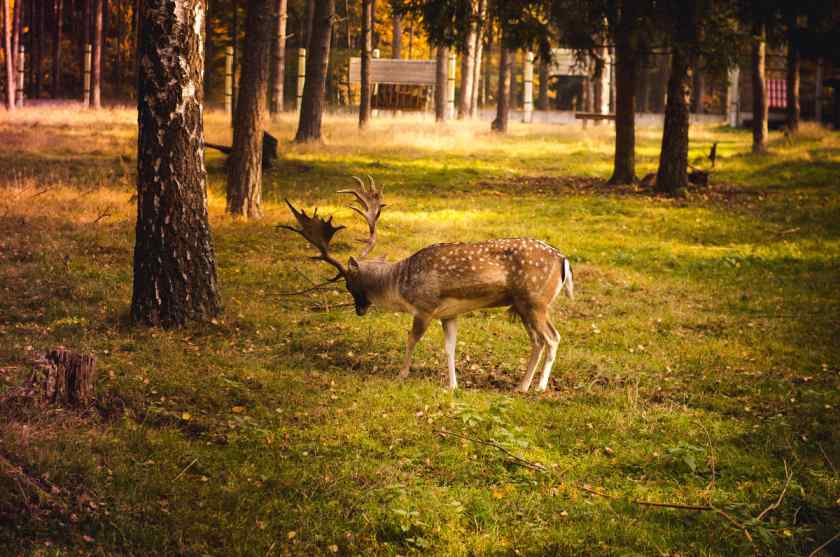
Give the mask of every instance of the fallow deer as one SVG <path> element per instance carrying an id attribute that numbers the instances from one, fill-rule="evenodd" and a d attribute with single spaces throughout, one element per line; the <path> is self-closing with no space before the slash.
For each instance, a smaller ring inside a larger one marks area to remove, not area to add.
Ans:
<path id="1" fill-rule="evenodd" d="M 354 300 L 356 315 L 363 316 L 372 304 L 414 316 L 400 376 L 408 376 L 414 348 L 433 320 L 440 319 L 444 329 L 450 388 L 456 389 L 455 354 L 458 316 L 478 309 L 509 306 L 511 314 L 520 318 L 529 335 L 532 346 L 525 376 L 519 386 L 519 391 L 528 392 L 540 359 L 545 354 L 538 390 L 546 390 L 559 343 L 559 335 L 550 318 L 550 306 L 562 290 L 573 299 L 573 278 L 569 260 L 556 249 L 543 241 L 527 238 L 497 239 L 473 243 L 442 243 L 431 245 L 398 262 L 364 259 L 372 250 L 376 241 L 376 225 L 382 209 L 382 190 L 377 188 L 371 176 L 369 186 L 354 176 L 361 188 L 338 191 L 354 195 L 359 206 L 349 206 L 367 221 L 369 234 L 359 258 L 350 257 L 346 267 L 329 253 L 329 244 L 336 232 L 345 226 L 333 226 L 331 216 L 326 219 L 318 216 L 316 208 L 311 217 L 285 200 L 300 227 L 280 225 L 301 235 L 321 253 L 311 259 L 325 261 L 337 270 L 337 275 L 325 284 L 343 279 Z"/>

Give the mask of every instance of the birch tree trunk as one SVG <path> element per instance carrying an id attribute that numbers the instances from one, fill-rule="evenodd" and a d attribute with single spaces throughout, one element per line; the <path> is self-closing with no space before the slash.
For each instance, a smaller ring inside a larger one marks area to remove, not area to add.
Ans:
<path id="1" fill-rule="evenodd" d="M 245 27 L 246 32 L 240 91 L 236 111 L 233 147 L 228 163 L 227 194 L 227 212 L 252 219 L 261 218 L 261 190 L 263 129 L 266 112 L 266 100 L 268 81 L 269 57 L 271 46 L 272 5 L 274 0 L 248 0 Z"/>
<path id="2" fill-rule="evenodd" d="M 470 0 L 469 5 L 469 16 L 468 31 L 463 46 L 461 62 L 461 73 L 460 86 L 457 115 L 458 119 L 462 119 L 469 114 L 472 96 L 475 59 L 475 41 L 477 33 L 477 10 L 478 6 L 476 0 Z"/>
<path id="3" fill-rule="evenodd" d="M 476 116 L 478 107 L 482 65 L 483 65 L 483 43 L 484 33 L 487 26 L 487 0 L 479 0 L 477 24 L 475 40 L 473 74 L 471 100 L 469 114 L 471 118 Z"/>
<path id="4" fill-rule="evenodd" d="M 321 137 L 321 123 L 325 105 L 326 81 L 330 50 L 331 34 L 334 11 L 334 0 L 314 0 L 315 4 L 312 30 L 307 53 L 305 81 L 298 128 L 295 140 L 297 142 L 318 141 Z"/>
<path id="5" fill-rule="evenodd" d="M 215 259 L 208 222 L 202 110 L 203 92 L 203 58 L 204 4 L 202 0 L 144 0 L 140 19 L 139 38 L 140 75 L 138 82 L 138 210 L 134 256 L 134 277 L 131 315 L 135 322 L 156 326 L 177 327 L 190 320 L 209 319 L 219 312 Z"/>

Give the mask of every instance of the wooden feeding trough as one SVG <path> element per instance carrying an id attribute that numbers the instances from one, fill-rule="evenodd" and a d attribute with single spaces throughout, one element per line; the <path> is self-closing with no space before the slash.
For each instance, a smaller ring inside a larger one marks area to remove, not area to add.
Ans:
<path id="1" fill-rule="evenodd" d="M 432 60 L 409 60 L 372 58 L 371 63 L 371 82 L 374 87 L 372 98 L 372 107 L 376 109 L 407 111 L 425 111 L 430 109 L 435 85 L 436 62 Z M 361 83 L 361 58 L 350 58 L 349 71 L 349 87 Z"/>

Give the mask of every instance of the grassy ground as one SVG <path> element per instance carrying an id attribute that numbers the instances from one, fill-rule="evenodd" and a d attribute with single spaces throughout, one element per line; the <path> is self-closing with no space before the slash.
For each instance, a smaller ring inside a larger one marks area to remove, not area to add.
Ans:
<path id="1" fill-rule="evenodd" d="M 676 202 L 627 188 L 612 193 L 603 183 L 611 168 L 612 133 L 605 128 L 514 126 L 509 138 L 491 137 L 484 124 L 436 127 L 422 120 L 379 120 L 361 137 L 352 120 L 327 119 L 325 146 L 291 146 L 292 119 L 273 124 L 284 159 L 266 175 L 264 220 L 235 223 L 224 215 L 223 159 L 209 151 L 210 211 L 225 310 L 219 320 L 173 332 L 135 328 L 125 318 L 130 298 L 136 113 L 128 110 L 81 115 L 54 110 L 0 117 L 0 394 L 21 384 L 33 355 L 60 344 L 97 355 L 101 408 L 82 414 L 7 404 L 0 411 L 0 555 L 667 555 L 806 554 L 836 533 L 840 521 L 840 301 L 840 137 L 808 128 L 790 143 L 772 134 L 769 156 L 749 155 L 749 134 L 716 128 L 694 130 L 691 158 L 698 158 L 720 141 L 712 188 Z M 432 242 L 526 235 L 547 240 L 572 257 L 578 299 L 558 302 L 554 317 L 563 339 L 549 393 L 525 396 L 513 394 L 529 348 L 524 331 L 497 311 L 465 317 L 460 326 L 458 365 L 462 391 L 446 391 L 441 332 L 433 327 L 418 348 L 413 375 L 405 382 L 395 376 L 410 318 L 378 311 L 358 319 L 341 290 L 293 300 L 281 294 L 328 272 L 301 258 L 309 252 L 298 237 L 275 228 L 289 219 L 282 197 L 332 213 L 350 229 L 339 234 L 336 250 L 345 259 L 364 230 L 334 191 L 351 184 L 348 174 L 370 174 L 387 189 L 377 254 L 394 260 Z M 659 131 L 639 131 L 639 173 L 655 170 Z M 224 115 L 209 114 L 207 141 L 228 142 Z M 642 505 L 640 501 L 712 507 L 716 510 L 674 509 Z"/>

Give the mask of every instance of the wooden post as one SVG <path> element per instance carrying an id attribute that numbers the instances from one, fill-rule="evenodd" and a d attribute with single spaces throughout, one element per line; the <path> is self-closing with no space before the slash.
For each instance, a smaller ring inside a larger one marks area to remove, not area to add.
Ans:
<path id="1" fill-rule="evenodd" d="M 447 112 L 446 119 L 452 119 L 455 115 L 455 84 L 456 62 L 456 56 L 453 48 L 449 53 L 447 79 Z"/>
<path id="2" fill-rule="evenodd" d="M 227 46 L 225 52 L 225 88 L 224 105 L 226 114 L 232 114 L 233 87 L 233 57 L 234 51 L 233 46 Z"/>
<path id="3" fill-rule="evenodd" d="M 378 109 L 373 109 L 373 99 L 377 96 L 378 92 L 378 83 L 374 82 L 372 83 L 371 102 L 371 117 L 378 117 L 379 114 Z M 380 59 L 380 51 L 378 48 L 374 48 L 371 52 L 372 56 L 372 59 Z M 371 35 L 372 37 L 372 30 Z"/>
<path id="4" fill-rule="evenodd" d="M 816 62 L 816 72 L 815 95 L 815 119 L 818 125 L 821 125 L 822 121 L 822 107 L 823 75 L 822 59 L 818 58 Z"/>
<path id="5" fill-rule="evenodd" d="M 92 59 L 92 44 L 86 44 L 84 48 L 84 60 L 83 83 L 83 104 L 86 108 L 90 108 L 91 102 L 91 81 Z"/>
<path id="6" fill-rule="evenodd" d="M 17 69 L 18 75 L 17 74 L 16 99 L 16 103 L 17 107 L 24 107 L 24 86 L 25 68 L 24 70 L 25 62 L 25 48 L 22 44 L 20 45 Z"/>
<path id="7" fill-rule="evenodd" d="M 533 75 L 534 53 L 528 50 L 525 55 L 525 61 L 523 71 L 524 88 L 523 111 L 523 123 L 531 123 L 533 114 Z"/>
<path id="8" fill-rule="evenodd" d="M 728 80 L 726 100 L 727 106 L 727 122 L 729 126 L 734 128 L 739 126 L 741 122 L 740 114 L 739 81 L 740 70 L 737 65 L 729 69 L 728 76 Z"/>
<path id="9" fill-rule="evenodd" d="M 300 112 L 302 101 L 303 93 L 305 82 L 306 53 L 306 49 L 300 48 L 298 52 L 297 85 L 296 110 Z"/>

